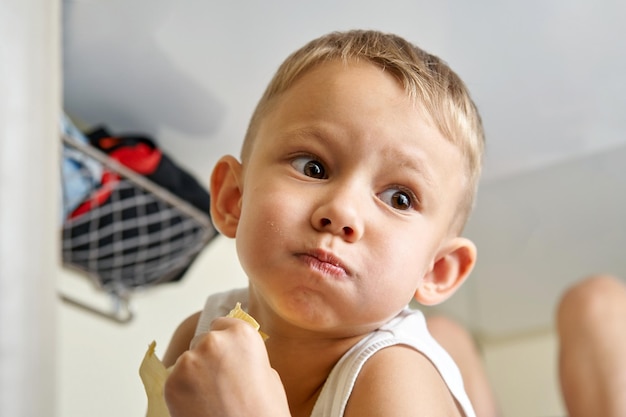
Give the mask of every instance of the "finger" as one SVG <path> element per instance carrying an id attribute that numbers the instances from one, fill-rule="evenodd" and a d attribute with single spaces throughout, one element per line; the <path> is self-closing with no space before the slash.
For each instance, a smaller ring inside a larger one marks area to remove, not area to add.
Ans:
<path id="1" fill-rule="evenodd" d="M 249 333 L 250 330 L 253 330 L 256 334 L 260 335 L 263 341 L 266 341 L 269 337 L 267 334 L 260 330 L 259 324 L 253 319 L 248 315 L 249 319 L 244 319 L 239 316 L 228 316 L 224 317 L 216 318 L 210 325 L 211 331 L 215 331 L 233 329 L 245 329 L 244 332 Z"/>
<path id="2" fill-rule="evenodd" d="M 220 317 L 215 319 L 211 322 L 210 329 L 211 331 L 215 331 L 226 330 L 233 327 L 238 326 L 246 326 L 251 327 L 249 324 L 239 319 L 232 318 L 226 317 Z"/>
<path id="3" fill-rule="evenodd" d="M 211 331 L 216 331 L 225 330 L 241 321 L 235 319 L 224 317 L 215 318 L 211 323 L 209 331 L 197 334 L 191 340 L 189 346 L 190 349 L 194 349 Z"/>
<path id="4" fill-rule="evenodd" d="M 203 332 L 205 333 L 201 333 L 194 336 L 190 342 L 189 349 L 194 349 L 198 344 L 208 333 L 209 332 Z"/>

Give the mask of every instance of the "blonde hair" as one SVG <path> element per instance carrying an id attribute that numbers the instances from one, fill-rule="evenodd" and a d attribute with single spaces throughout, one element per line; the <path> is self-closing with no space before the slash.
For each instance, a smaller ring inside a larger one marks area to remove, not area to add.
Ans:
<path id="1" fill-rule="evenodd" d="M 460 78 L 446 63 L 436 56 L 428 53 L 397 35 L 368 30 L 355 30 L 344 32 L 334 32 L 315 39 L 293 53 L 283 62 L 268 85 L 253 114 L 245 138 L 241 153 L 242 162 L 249 157 L 260 122 L 270 108 L 274 99 L 290 88 L 297 79 L 318 64 L 333 60 L 340 60 L 344 62 L 364 60 L 380 67 L 394 76 L 403 86 L 410 98 L 422 104 L 440 132 L 462 151 L 466 161 L 466 170 L 468 181 L 467 191 L 459 211 L 460 226 L 462 228 L 473 206 L 482 164 L 482 157 L 484 149 L 484 132 L 480 116 L 467 88 Z"/>

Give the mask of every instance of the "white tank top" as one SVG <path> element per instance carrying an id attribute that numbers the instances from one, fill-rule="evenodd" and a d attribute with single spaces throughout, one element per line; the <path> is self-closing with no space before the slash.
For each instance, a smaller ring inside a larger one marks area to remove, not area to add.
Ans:
<path id="1" fill-rule="evenodd" d="M 450 356 L 435 340 L 428 331 L 425 318 L 421 311 L 406 308 L 394 318 L 380 328 L 364 338 L 349 350 L 337 363 L 332 370 L 314 406 L 311 417 L 342 417 L 358 375 L 364 364 L 370 357 L 382 348 L 400 344 L 412 347 L 427 357 L 435 366 L 467 417 L 476 417 L 465 390 L 460 372 Z M 200 317 L 196 330 L 196 335 L 207 332 L 213 319 L 226 315 L 233 308 L 236 302 L 241 302 L 243 309 L 247 311 L 248 295 L 247 287 L 209 296 Z"/>

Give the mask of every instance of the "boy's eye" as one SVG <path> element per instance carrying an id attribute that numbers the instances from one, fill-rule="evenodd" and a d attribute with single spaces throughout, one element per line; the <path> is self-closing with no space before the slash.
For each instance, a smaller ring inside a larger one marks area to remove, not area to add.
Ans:
<path id="1" fill-rule="evenodd" d="M 292 166 L 297 170 L 307 176 L 318 179 L 327 179 L 326 170 L 321 162 L 309 156 L 304 156 L 296 158 L 292 161 Z"/>
<path id="2" fill-rule="evenodd" d="M 382 201 L 395 209 L 402 210 L 411 210 L 414 206 L 414 200 L 410 192 L 401 190 L 399 189 L 394 188 L 386 190 L 380 194 L 380 198 Z"/>

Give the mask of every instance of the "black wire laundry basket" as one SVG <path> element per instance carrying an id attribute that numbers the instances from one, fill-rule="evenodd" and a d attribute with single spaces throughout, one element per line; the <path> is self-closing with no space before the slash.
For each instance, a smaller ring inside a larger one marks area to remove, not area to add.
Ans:
<path id="1" fill-rule="evenodd" d="M 65 266 L 81 271 L 91 277 L 97 288 L 113 296 L 113 307 L 111 311 L 104 311 L 65 295 L 61 295 L 65 301 L 119 322 L 131 321 L 133 315 L 129 305 L 130 296 L 134 291 L 164 283 L 179 280 L 200 252 L 217 234 L 207 214 L 142 175 L 137 173 L 88 144 L 63 136 L 64 148 L 98 162 L 108 175 L 109 181 L 101 183 L 96 194 L 81 205 L 84 209 L 79 215 L 64 219 L 62 230 L 62 259 Z M 85 170 L 79 170 L 76 175 L 89 175 Z"/>

